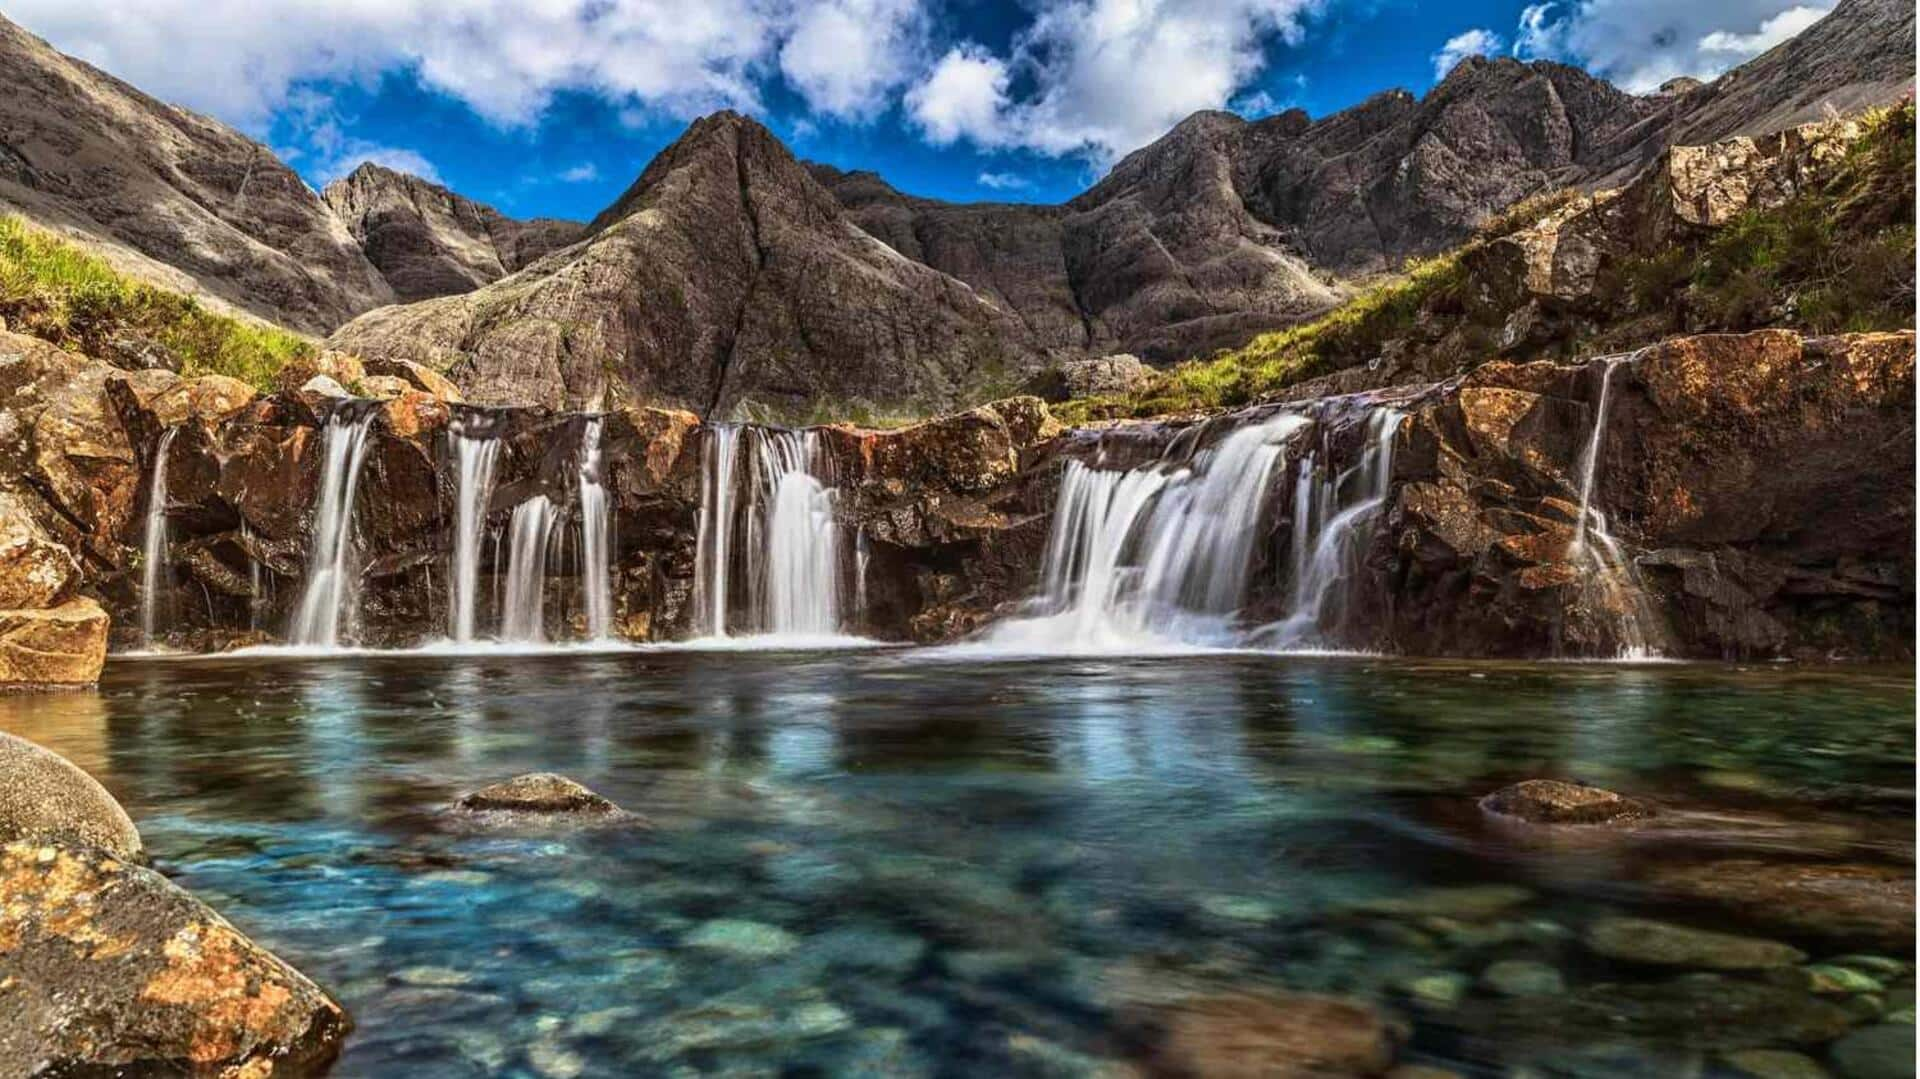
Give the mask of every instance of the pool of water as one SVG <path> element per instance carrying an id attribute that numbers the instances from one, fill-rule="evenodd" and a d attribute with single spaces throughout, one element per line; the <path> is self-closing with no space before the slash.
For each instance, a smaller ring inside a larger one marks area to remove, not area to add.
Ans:
<path id="1" fill-rule="evenodd" d="M 1580 945 L 1595 919 L 1627 912 L 1728 929 L 1641 882 L 1646 866 L 1721 856 L 1913 865 L 1914 685 L 1909 672 L 1683 665 L 1508 665 L 1239 655 L 1025 661 L 872 649 L 831 653 L 634 651 L 561 655 L 113 660 L 97 693 L 0 698 L 0 727 L 54 748 L 97 776 L 130 810 L 158 866 L 334 993 L 358 1022 L 337 1075 L 1114 1075 L 1139 1054 L 1156 1006 L 1211 994 L 1284 991 L 1353 996 L 1392 1018 L 1403 1059 L 1485 1075 L 1694 1073 L 1767 1032 L 1702 1039 L 1681 1023 L 1572 1021 L 1550 1008 L 1516 1006 L 1482 978 L 1490 964 L 1517 959 L 1553 968 L 1564 1001 L 1607 983 L 1658 1000 L 1689 972 L 1622 967 Z M 1535 776 L 1577 778 L 1658 800 L 1699 825 L 1548 846 L 1483 819 L 1474 800 L 1508 781 Z M 485 829 L 446 809 L 464 789 L 536 769 L 564 772 L 644 817 L 652 827 Z M 1911 1000 L 1911 968 L 1847 1003 L 1866 1021 Z M 1861 947 L 1769 930 L 1820 958 Z M 1506 885 L 1491 912 L 1449 901 Z"/>

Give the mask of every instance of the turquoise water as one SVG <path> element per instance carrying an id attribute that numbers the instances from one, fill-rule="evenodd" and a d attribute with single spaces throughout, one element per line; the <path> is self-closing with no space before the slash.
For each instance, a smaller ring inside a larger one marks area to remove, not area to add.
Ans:
<path id="1" fill-rule="evenodd" d="M 1638 913 L 1721 929 L 1737 927 L 1637 883 L 1646 867 L 1721 855 L 1913 864 L 1914 684 L 1908 672 L 1702 666 L 1503 665 L 1239 656 L 1014 662 L 886 651 L 825 654 L 642 652 L 555 656 L 115 660 L 97 693 L 0 699 L 0 726 L 63 752 L 104 781 L 139 823 L 157 865 L 333 992 L 358 1021 L 337 1075 L 1110 1075 L 1141 1051 L 1132 1016 L 1184 995 L 1268 989 L 1333 993 L 1371 1001 L 1403 1030 L 1402 1058 L 1475 1074 L 1680 1074 L 1719 1067 L 1716 1050 L 1778 1041 L 1773 1020 L 1711 1040 L 1663 1023 L 1583 1025 L 1508 1006 L 1476 979 L 1493 961 L 1524 958 L 1558 970 L 1568 999 L 1608 982 L 1659 1000 L 1678 972 L 1622 968 L 1582 949 L 1582 928 L 1605 914 Z M 1575 777 L 1713 816 L 1710 825 L 1606 842 L 1543 846 L 1487 824 L 1473 803 L 1488 790 L 1527 776 Z M 464 789 L 534 769 L 564 772 L 646 818 L 652 827 L 487 831 L 445 809 Z M 1431 889 L 1515 885 L 1517 899 L 1489 916 L 1453 917 Z M 1864 1022 L 1910 998 L 1911 968 L 1855 1007 Z M 1864 946 L 1757 928 L 1820 958 Z"/>

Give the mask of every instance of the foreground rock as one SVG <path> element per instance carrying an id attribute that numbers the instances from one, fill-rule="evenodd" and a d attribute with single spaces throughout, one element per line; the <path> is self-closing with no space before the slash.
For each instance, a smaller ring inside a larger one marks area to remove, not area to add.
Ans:
<path id="1" fill-rule="evenodd" d="M 315 1075 L 331 1063 L 351 1025 L 346 1013 L 311 981 L 239 933 L 211 910 L 159 875 L 100 852 L 18 841 L 0 850 L 0 1032 L 0 1075 L 147 1074 L 250 1077 Z"/>
<path id="2" fill-rule="evenodd" d="M 625 815 L 618 806 L 575 781 L 555 773 L 528 773 L 488 786 L 460 797 L 457 806 L 471 812 L 492 812 L 537 815 L 560 815 L 584 817 L 604 817 Z"/>
<path id="3" fill-rule="evenodd" d="M 1292 1077 L 1381 1075 L 1392 1065 L 1396 1045 L 1385 1017 L 1365 1003 L 1315 994 L 1274 992 L 1237 994 L 1191 999 L 1152 1010 L 1138 1018 L 1150 1042 L 1149 1058 L 1157 1073 L 1213 1079 L 1288 1079 Z"/>
<path id="4" fill-rule="evenodd" d="M 0 842 L 30 841 L 96 849 L 122 859 L 137 859 L 143 851 L 139 832 L 124 810 L 96 780 L 59 755 L 23 739 L 0 732 Z"/>
<path id="5" fill-rule="evenodd" d="M 1604 918 L 1590 927 L 1584 939 L 1592 952 L 1612 960 L 1651 965 L 1728 971 L 1769 969 L 1796 965 L 1806 960 L 1806 954 L 1788 944 L 1763 939 L 1694 929 L 1643 918 Z"/>
<path id="6" fill-rule="evenodd" d="M 1597 824 L 1644 819 L 1653 815 L 1653 809 L 1646 804 L 1603 788 L 1555 780 L 1526 780 L 1498 790 L 1482 799 L 1479 805 L 1486 811 L 1504 818 L 1535 824 Z"/>
<path id="7" fill-rule="evenodd" d="M 1773 863 L 1747 859 L 1727 859 L 1695 865 L 1673 866 L 1651 872 L 1644 883 L 1670 896 L 1714 906 L 1751 924 L 1843 942 L 1858 942 L 1904 950 L 1911 950 L 1915 937 L 1915 883 L 1913 867 L 1836 863 Z"/>

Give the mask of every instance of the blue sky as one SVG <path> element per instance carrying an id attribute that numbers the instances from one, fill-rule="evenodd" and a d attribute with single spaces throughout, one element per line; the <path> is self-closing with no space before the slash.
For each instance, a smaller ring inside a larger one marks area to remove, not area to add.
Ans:
<path id="1" fill-rule="evenodd" d="M 1478 52 L 1575 62 L 1638 91 L 1680 74 L 1711 78 L 1814 21 L 1832 0 L 1568 0 L 1530 4 L 1505 0 L 784 0 L 203 0 L 10 0 L 7 14 L 57 45 L 161 97 L 210 113 L 269 143 L 317 187 L 367 158 L 423 174 L 517 216 L 589 217 L 614 199 L 691 118 L 722 106 L 753 113 L 806 158 L 877 171 L 904 191 L 955 200 L 1058 201 L 1078 193 L 1121 156 L 1197 108 L 1226 107 L 1253 117 L 1296 105 L 1318 118 L 1395 86 L 1425 94 L 1458 56 Z"/>

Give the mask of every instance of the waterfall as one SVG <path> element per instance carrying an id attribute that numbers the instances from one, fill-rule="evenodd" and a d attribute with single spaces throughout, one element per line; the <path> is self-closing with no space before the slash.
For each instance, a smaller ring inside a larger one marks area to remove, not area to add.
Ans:
<path id="1" fill-rule="evenodd" d="M 1228 644 L 1235 640 L 1232 622 L 1244 603 L 1254 550 L 1271 491 L 1273 474 L 1293 436 L 1312 422 L 1295 413 L 1285 413 L 1234 429 L 1215 446 L 1196 451 L 1182 439 L 1160 460 L 1125 472 L 1096 468 L 1074 460 L 1066 465 L 1043 566 L 1036 616 L 997 627 L 988 640 L 1009 646 L 1094 651 L 1146 646 Z"/>
<path id="2" fill-rule="evenodd" d="M 1587 567 L 1589 590 L 1597 593 L 1595 605 L 1610 614 L 1617 639 L 1617 657 L 1624 659 L 1649 659 L 1661 655 L 1656 639 L 1660 620 L 1649 604 L 1636 566 L 1610 531 L 1606 517 L 1593 503 L 1599 459 L 1610 412 L 1613 379 L 1619 369 L 1632 361 L 1632 355 L 1606 358 L 1594 420 L 1580 460 L 1580 502 L 1574 534 L 1568 546 L 1568 558 Z"/>
<path id="3" fill-rule="evenodd" d="M 168 454 L 178 428 L 168 427 L 161 432 L 153 457 L 153 471 L 149 487 L 143 553 L 141 607 L 142 649 L 152 650 L 155 644 L 156 612 L 160 591 L 166 583 L 168 528 L 166 516 Z"/>
<path id="4" fill-rule="evenodd" d="M 309 551 L 306 583 L 289 637 L 295 645 L 337 647 L 342 622 L 352 625 L 358 589 L 359 568 L 353 559 L 352 519 L 359 478 L 372 422 L 378 411 L 367 402 L 343 401 L 334 408 L 324 434 L 324 462 Z"/>
<path id="5" fill-rule="evenodd" d="M 610 579 L 610 524 L 607 493 L 604 485 L 601 446 L 603 421 L 599 416 L 587 420 L 583 441 L 578 491 L 580 503 L 582 575 L 588 637 L 594 640 L 605 640 L 611 636 L 612 602 Z"/>
<path id="6" fill-rule="evenodd" d="M 1313 453 L 1301 459 L 1294 486 L 1294 517 L 1290 535 L 1293 569 L 1290 610 L 1284 619 L 1260 630 L 1260 638 L 1284 648 L 1335 646 L 1348 603 L 1344 586 L 1360 579 L 1357 570 L 1391 492 L 1393 447 L 1403 416 L 1398 410 L 1376 407 L 1367 420 L 1367 443 L 1357 464 L 1333 477 L 1316 476 Z"/>
<path id="7" fill-rule="evenodd" d="M 469 644 L 475 636 L 478 583 L 482 535 L 494 486 L 494 478 L 500 443 L 496 437 L 480 437 L 457 423 L 451 434 L 457 468 L 457 506 L 450 594 L 450 630 L 453 641 Z"/>
<path id="8" fill-rule="evenodd" d="M 535 495 L 514 508 L 509 527 L 509 557 L 502 621 L 502 640 L 520 643 L 538 643 L 545 640 L 544 607 L 546 569 L 550 539 L 558 512 L 550 499 L 543 495 Z"/>
<path id="9" fill-rule="evenodd" d="M 735 512 L 733 502 L 733 477 L 740 426 L 716 423 L 708 428 L 702 456 L 702 487 L 696 551 L 696 605 L 699 629 L 704 635 L 719 638 L 728 636 L 729 573 Z"/>
<path id="10" fill-rule="evenodd" d="M 702 501 L 696 572 L 700 629 L 708 636 L 725 637 L 734 629 L 780 636 L 820 638 L 841 632 L 843 578 L 839 526 L 835 518 L 835 494 L 817 433 L 716 424 L 711 432 L 703 457 Z M 729 625 L 731 587 L 736 566 L 746 594 L 744 624 Z M 748 458 L 746 474 L 735 481 L 742 445 Z"/>

